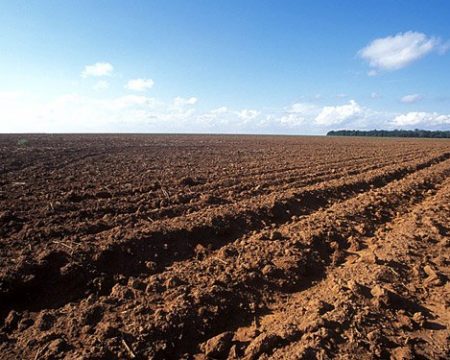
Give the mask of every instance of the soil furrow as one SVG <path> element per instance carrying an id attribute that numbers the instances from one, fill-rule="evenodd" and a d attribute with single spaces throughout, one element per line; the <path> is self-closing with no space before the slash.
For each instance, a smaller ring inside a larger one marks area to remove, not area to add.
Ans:
<path id="1" fill-rule="evenodd" d="M 209 255 L 203 260 L 191 260 L 181 264 L 176 264 L 162 274 L 140 279 L 130 279 L 125 283 L 118 282 L 113 288 L 110 295 L 100 299 L 102 316 L 101 322 L 121 324 L 122 334 L 140 356 L 162 358 L 182 356 L 184 352 L 193 352 L 196 344 L 208 339 L 208 335 L 217 334 L 233 325 L 234 319 L 247 319 L 257 313 L 279 293 L 297 291 L 307 286 L 310 281 L 324 276 L 326 267 L 336 258 L 341 248 L 347 246 L 349 236 L 361 233 L 369 234 L 388 221 L 399 211 L 408 207 L 415 201 L 420 201 L 430 189 L 437 187 L 450 173 L 448 161 L 415 172 L 398 181 L 394 181 L 379 189 L 373 189 L 352 199 L 335 204 L 328 209 L 312 214 L 301 221 L 279 227 L 280 239 L 264 240 L 266 233 L 243 238 Z M 142 319 L 129 324 L 126 318 L 120 315 L 122 311 L 126 312 L 130 308 L 139 309 Z M 371 218 L 371 225 L 363 229 L 366 218 Z M 414 194 L 413 199 L 407 199 L 406 194 Z M 82 304 L 90 303 L 87 298 Z M 255 259 L 255 253 L 260 255 Z"/>
<path id="2" fill-rule="evenodd" d="M 214 299 L 211 298 L 211 290 L 204 294 L 205 298 L 199 303 L 217 306 L 220 310 L 209 314 L 208 325 L 205 324 L 205 317 L 195 317 L 195 302 L 186 304 L 181 301 L 176 306 L 172 303 L 168 310 L 166 306 L 167 301 L 163 302 L 167 320 L 155 326 L 159 329 L 162 324 L 171 324 L 170 330 L 177 334 L 181 331 L 177 326 L 177 319 L 181 316 L 181 320 L 188 329 L 199 328 L 197 335 L 201 342 L 204 338 L 202 332 L 212 335 L 219 334 L 245 319 L 251 320 L 261 309 L 251 307 L 257 303 L 263 310 L 266 301 L 271 302 L 270 291 L 289 293 L 307 288 L 310 284 L 321 279 L 325 274 L 329 265 L 343 261 L 344 249 L 350 246 L 356 246 L 350 238 L 358 236 L 369 236 L 380 226 L 393 219 L 398 212 L 405 211 L 414 203 L 421 200 L 450 175 L 449 163 L 445 163 L 434 173 L 421 172 L 413 174 L 398 183 L 390 184 L 378 190 L 373 190 L 356 198 L 334 205 L 330 209 L 313 214 L 302 221 L 279 228 L 282 238 L 282 247 L 268 250 L 275 254 L 269 264 L 282 272 L 278 280 L 274 273 L 268 276 L 262 272 L 270 258 L 264 249 L 259 248 L 255 241 L 260 243 L 260 235 L 243 240 L 236 247 L 240 248 L 248 246 L 246 256 L 241 253 L 239 261 L 235 265 L 229 264 L 228 274 L 235 270 L 234 277 L 241 279 L 238 284 L 231 285 L 233 278 L 228 281 L 228 291 L 214 293 Z M 179 344 L 172 348 L 176 353 L 162 351 L 159 356 L 181 356 L 183 351 L 192 352 L 192 348 L 183 349 L 183 345 Z M 196 264 L 190 264 L 185 269 L 182 265 L 175 273 L 165 273 L 163 280 L 174 276 L 183 279 L 183 273 L 188 267 L 191 272 Z M 252 246 L 262 253 L 260 258 L 265 260 L 263 264 L 249 260 L 254 257 Z M 241 273 L 232 267 L 239 269 L 241 263 L 246 264 L 245 273 Z M 196 341 L 190 337 L 184 340 L 190 347 Z M 215 256 L 225 259 L 231 259 L 222 252 Z M 220 269 L 214 268 L 216 279 L 220 277 Z M 405 198 L 406 194 L 415 194 L 411 199 Z M 179 286 L 180 292 L 186 291 L 185 287 Z M 242 310 L 242 304 L 251 306 Z M 371 219 L 370 224 L 366 225 L 366 219 Z M 151 333 L 150 337 L 155 338 L 157 334 Z M 219 281 L 219 287 L 223 287 L 223 282 Z M 214 279 L 213 274 L 205 277 Z M 207 271 L 200 266 L 199 271 Z M 187 336 L 195 336 L 191 331 Z M 213 280 L 210 285 L 218 282 Z M 171 300 L 176 295 L 170 295 Z M 158 317 L 154 322 L 158 324 Z"/>
<path id="3" fill-rule="evenodd" d="M 73 301 L 96 289 L 91 282 L 99 277 L 103 277 L 103 284 L 98 290 L 100 294 L 107 292 L 114 283 L 116 275 L 134 276 L 149 272 L 149 265 L 152 272 L 159 272 L 175 261 L 183 260 L 195 254 L 197 244 L 206 247 L 219 248 L 251 231 L 258 230 L 271 223 L 280 224 L 290 220 L 292 216 L 306 215 L 329 204 L 331 200 L 339 201 L 359 192 L 383 186 L 387 183 L 401 178 L 409 174 L 450 158 L 450 152 L 412 166 L 402 167 L 391 172 L 378 174 L 370 179 L 358 179 L 352 183 L 347 180 L 342 184 L 337 184 L 333 187 L 310 190 L 285 196 L 273 202 L 264 208 L 250 209 L 241 213 L 220 213 L 205 224 L 196 224 L 194 218 L 188 228 L 185 223 L 171 229 L 163 223 L 160 230 L 152 230 L 137 238 L 117 243 L 105 249 L 92 260 L 80 251 L 75 259 L 64 251 L 52 252 L 41 259 L 41 264 L 26 264 L 27 268 L 19 273 L 27 274 L 26 283 L 14 278 L 4 280 L 0 303 L 6 304 L 12 303 L 20 310 L 28 308 L 34 310 L 61 306 L 69 301 Z M 29 294 L 34 294 L 33 303 L 21 303 L 21 299 L 27 299 Z M 52 279 L 50 288 L 43 285 L 44 279 Z M 62 293 L 66 296 L 59 296 L 57 302 L 53 302 L 56 293 Z M 9 310 L 4 304 L 4 314 Z M 82 265 L 88 259 L 88 266 Z"/>
<path id="4" fill-rule="evenodd" d="M 391 358 L 396 360 L 418 358 L 440 359 L 449 357 L 450 296 L 449 281 L 450 142 L 442 140 L 255 136 L 145 135 L 21 135 L 0 135 L 0 158 L 4 172 L 0 176 L 0 357 L 7 359 L 166 359 L 173 358 L 199 360 L 228 359 Z"/>
<path id="5" fill-rule="evenodd" d="M 109 203 L 107 207 L 99 207 L 97 202 L 95 208 L 89 209 L 89 204 L 81 204 L 67 211 L 63 216 L 58 214 L 51 220 L 61 224 L 61 226 L 57 226 L 50 232 L 46 231 L 43 235 L 47 240 L 52 238 L 59 239 L 62 232 L 67 236 L 78 236 L 83 235 L 83 229 L 88 234 L 93 235 L 115 227 L 115 224 L 96 226 L 95 221 L 101 221 L 104 216 L 112 215 L 116 217 L 126 215 L 135 221 L 142 220 L 146 222 L 150 221 L 152 222 L 169 218 L 173 219 L 188 214 L 193 214 L 199 211 L 204 210 L 205 206 L 209 209 L 222 206 L 205 202 L 200 193 L 192 192 L 188 197 L 193 199 L 187 204 L 175 205 L 148 211 L 143 210 L 138 204 L 124 208 L 120 211 Z M 329 171 L 325 171 L 320 174 L 317 173 L 309 174 L 301 180 L 290 181 L 286 180 L 280 180 L 281 188 L 276 186 L 267 184 L 260 184 L 261 189 L 254 193 L 244 196 L 235 196 L 233 202 L 244 201 L 257 196 L 269 195 L 282 191 L 292 191 L 323 182 L 364 173 L 368 173 L 375 170 L 385 168 L 395 163 L 395 161 L 388 161 L 354 169 L 354 165 L 344 174 L 341 173 L 334 175 Z M 90 218 L 90 225 L 73 227 L 73 224 L 65 225 L 69 220 L 78 220 L 81 215 L 85 218 Z M 218 194 L 220 202 L 230 203 L 232 200 L 224 199 Z M 84 197 L 87 198 L 93 198 L 96 196 L 90 195 Z M 107 193 L 109 197 L 113 197 L 116 195 Z M 412 157 L 406 159 L 406 161 L 412 161 Z M 200 200 L 192 202 L 196 197 Z M 20 237 L 20 233 L 16 235 Z M 39 236 L 38 232 L 35 236 Z"/>
<path id="6" fill-rule="evenodd" d="M 418 358 L 447 358 L 450 354 L 450 348 L 447 339 L 450 322 L 445 306 L 439 305 L 441 299 L 436 295 L 449 278 L 448 268 L 442 254 L 449 241 L 442 228 L 450 214 L 450 183 L 448 178 L 441 188 L 414 206 L 399 214 L 372 236 L 358 238 L 359 246 L 348 251 L 342 260 L 342 264 L 328 267 L 326 278 L 307 290 L 291 296 L 272 306 L 271 314 L 258 319 L 258 324 L 235 330 L 236 342 L 250 341 L 256 343 L 273 339 L 261 352 L 267 354 L 272 359 L 285 359 L 288 354 L 295 354 L 294 359 L 309 356 L 320 356 L 326 359 L 338 358 L 371 359 L 369 352 L 385 358 L 407 356 Z M 420 249 L 425 256 L 418 253 L 411 255 L 411 249 Z M 256 332 L 259 336 L 248 339 L 248 335 Z M 418 286 L 423 288 L 423 295 L 415 290 Z M 432 268 L 431 276 L 422 270 Z M 396 334 L 396 328 L 402 328 L 403 334 Z M 305 314 L 303 318 L 291 314 Z M 450 291 L 445 294 L 450 299 Z"/>

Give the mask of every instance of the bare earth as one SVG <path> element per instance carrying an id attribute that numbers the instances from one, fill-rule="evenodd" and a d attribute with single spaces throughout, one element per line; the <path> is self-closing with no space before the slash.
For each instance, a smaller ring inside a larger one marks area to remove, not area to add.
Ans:
<path id="1" fill-rule="evenodd" d="M 253 136 L 85 135 L 0 135 L 0 358 L 5 359 L 439 359 L 450 359 L 450 141 L 438 140 Z"/>

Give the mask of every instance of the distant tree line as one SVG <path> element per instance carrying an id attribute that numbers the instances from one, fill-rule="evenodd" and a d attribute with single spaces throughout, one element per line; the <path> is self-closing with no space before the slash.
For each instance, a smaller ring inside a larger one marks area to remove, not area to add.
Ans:
<path id="1" fill-rule="evenodd" d="M 326 136 L 357 136 L 380 137 L 402 137 L 425 138 L 450 138 L 450 131 L 435 131 L 415 129 L 416 130 L 371 130 L 367 131 L 355 130 L 345 130 L 329 131 Z"/>

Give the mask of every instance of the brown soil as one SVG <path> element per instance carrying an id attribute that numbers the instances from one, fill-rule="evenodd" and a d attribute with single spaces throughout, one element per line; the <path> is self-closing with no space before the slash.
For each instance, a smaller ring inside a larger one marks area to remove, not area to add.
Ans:
<path id="1" fill-rule="evenodd" d="M 450 141 L 430 140 L 252 136 L 85 135 L 1 135 L 0 140 L 0 357 L 6 359 L 399 359 L 450 359 Z"/>

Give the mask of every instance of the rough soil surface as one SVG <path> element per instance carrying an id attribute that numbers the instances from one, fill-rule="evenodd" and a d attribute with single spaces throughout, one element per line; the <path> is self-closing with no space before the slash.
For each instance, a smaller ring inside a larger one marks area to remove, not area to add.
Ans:
<path id="1" fill-rule="evenodd" d="M 86 135 L 1 135 L 0 140 L 0 358 L 5 359 L 417 359 L 450 359 L 450 141 L 434 140 L 248 136 Z"/>

